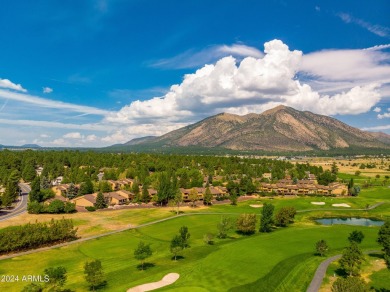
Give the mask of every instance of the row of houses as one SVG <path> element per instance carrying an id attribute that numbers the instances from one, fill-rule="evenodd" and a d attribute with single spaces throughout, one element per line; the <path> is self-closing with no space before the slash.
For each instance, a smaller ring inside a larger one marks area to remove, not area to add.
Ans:
<path id="1" fill-rule="evenodd" d="M 135 199 L 135 194 L 129 191 L 123 190 L 117 190 L 111 192 L 103 193 L 107 205 L 121 205 L 129 203 Z M 96 202 L 96 198 L 98 193 L 89 194 L 77 197 L 73 199 L 69 200 L 64 196 L 58 193 L 57 192 L 55 197 L 45 202 L 48 204 L 54 200 L 58 199 L 65 202 L 68 201 L 75 204 L 78 207 L 90 207 L 94 206 Z M 198 200 L 203 200 L 204 196 L 206 192 L 206 188 L 201 188 L 185 189 L 181 188 L 180 190 L 184 202 L 190 201 L 189 196 L 190 192 L 194 189 L 197 191 Z M 220 198 L 226 195 L 227 191 L 225 187 L 209 187 L 211 193 L 214 199 Z M 149 187 L 148 192 L 151 199 L 157 195 L 157 190 Z"/>
<path id="2" fill-rule="evenodd" d="M 279 181 L 276 183 L 260 183 L 259 187 L 259 191 L 266 193 L 274 193 L 280 195 L 331 195 L 338 196 L 347 194 L 348 192 L 347 186 L 345 184 L 337 183 L 338 182 L 331 183 L 327 186 L 321 185 L 312 180 L 298 180 L 296 184 L 291 180 L 285 179 Z"/>

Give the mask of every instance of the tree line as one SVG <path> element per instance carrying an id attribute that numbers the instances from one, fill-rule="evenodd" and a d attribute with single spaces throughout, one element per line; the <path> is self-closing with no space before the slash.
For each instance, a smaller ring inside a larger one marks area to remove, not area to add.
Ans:
<path id="1" fill-rule="evenodd" d="M 72 220 L 68 219 L 55 220 L 53 219 L 49 222 L 37 222 L 32 224 L 30 223 L 22 225 L 6 227 L 0 230 L 0 254 L 36 248 L 50 244 L 54 244 L 73 240 L 77 238 L 77 228 L 74 227 Z"/>

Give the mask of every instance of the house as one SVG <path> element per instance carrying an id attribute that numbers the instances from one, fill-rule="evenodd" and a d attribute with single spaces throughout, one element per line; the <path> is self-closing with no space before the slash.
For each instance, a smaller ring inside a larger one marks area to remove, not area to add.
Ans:
<path id="1" fill-rule="evenodd" d="M 272 173 L 263 173 L 262 176 L 264 178 L 270 180 L 272 180 Z"/>
<path id="2" fill-rule="evenodd" d="M 56 185 L 51 188 L 57 197 L 58 196 L 66 196 L 69 186 L 69 184 L 58 184 L 60 185 Z"/>
<path id="3" fill-rule="evenodd" d="M 83 196 L 77 197 L 71 200 L 71 202 L 75 204 L 76 206 L 81 207 L 93 207 L 96 202 L 96 197 L 93 195 L 95 194 L 88 194 Z"/>
<path id="4" fill-rule="evenodd" d="M 61 184 L 63 180 L 63 176 L 60 176 L 58 177 L 50 183 L 53 185 L 54 186 L 59 185 Z"/>
<path id="5" fill-rule="evenodd" d="M 108 192 L 110 193 L 105 193 L 103 194 L 105 198 L 107 204 L 112 205 L 121 205 L 125 204 L 128 200 L 127 198 L 121 195 L 117 192 Z M 96 197 L 95 198 L 96 200 Z"/>
<path id="6" fill-rule="evenodd" d="M 97 174 L 98 181 L 102 181 L 102 180 L 104 176 L 104 172 L 99 172 L 98 176 Z"/>
<path id="7" fill-rule="evenodd" d="M 40 176 L 41 176 L 43 169 L 42 165 L 41 167 L 40 165 L 39 167 L 35 169 L 37 175 Z"/>

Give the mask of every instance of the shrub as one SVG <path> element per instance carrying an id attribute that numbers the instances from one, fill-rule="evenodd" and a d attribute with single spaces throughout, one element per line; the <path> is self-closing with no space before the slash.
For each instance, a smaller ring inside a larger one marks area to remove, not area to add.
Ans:
<path id="1" fill-rule="evenodd" d="M 96 211 L 96 208 L 92 206 L 88 206 L 84 208 L 86 209 L 86 210 L 91 212 Z"/>
<path id="2" fill-rule="evenodd" d="M 238 232 L 245 234 L 251 234 L 255 233 L 256 227 L 256 214 L 240 214 L 239 218 L 237 220 L 237 228 Z"/>
<path id="3" fill-rule="evenodd" d="M 38 214 L 42 212 L 43 212 L 44 208 L 42 204 L 36 201 L 30 201 L 27 206 L 27 210 L 29 214 Z"/>

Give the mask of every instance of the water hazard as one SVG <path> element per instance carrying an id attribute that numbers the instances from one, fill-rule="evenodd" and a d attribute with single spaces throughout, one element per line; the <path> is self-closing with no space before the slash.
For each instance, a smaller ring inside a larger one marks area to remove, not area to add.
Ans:
<path id="1" fill-rule="evenodd" d="M 316 219 L 315 221 L 321 224 L 326 225 L 342 224 L 345 225 L 366 226 L 380 226 L 384 224 L 384 221 L 368 219 L 366 218 L 323 218 L 321 219 Z"/>

